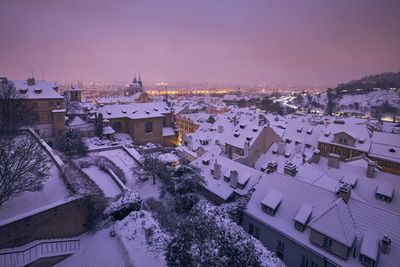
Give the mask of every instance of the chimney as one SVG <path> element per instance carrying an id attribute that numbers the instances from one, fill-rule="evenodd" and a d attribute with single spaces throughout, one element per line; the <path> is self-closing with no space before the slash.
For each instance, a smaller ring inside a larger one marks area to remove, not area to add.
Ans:
<path id="1" fill-rule="evenodd" d="M 328 157 L 329 157 L 328 161 L 328 165 L 330 168 L 334 168 L 338 169 L 339 167 L 339 160 L 340 156 L 338 154 L 330 153 Z"/>
<path id="2" fill-rule="evenodd" d="M 238 172 L 235 170 L 231 170 L 230 173 L 230 186 L 233 188 L 237 188 L 238 178 Z"/>
<path id="3" fill-rule="evenodd" d="M 296 176 L 297 170 L 296 166 L 291 162 L 290 161 L 286 161 L 284 165 L 284 174 L 288 175 L 293 177 Z"/>
<path id="4" fill-rule="evenodd" d="M 220 179 L 221 177 L 221 163 L 220 165 L 217 161 L 217 159 L 214 164 L 214 172 L 213 177 L 216 179 Z"/>
<path id="5" fill-rule="evenodd" d="M 28 86 L 32 86 L 35 85 L 35 80 L 32 76 L 32 78 L 28 78 L 27 80 L 27 84 Z"/>
<path id="6" fill-rule="evenodd" d="M 320 157 L 320 151 L 319 149 L 315 149 L 313 153 L 312 160 L 314 163 L 319 163 Z"/>
<path id="7" fill-rule="evenodd" d="M 249 150 L 250 142 L 248 141 L 247 140 L 244 144 L 244 157 L 247 157 L 249 154 Z"/>
<path id="8" fill-rule="evenodd" d="M 284 141 L 280 141 L 278 144 L 278 154 L 280 155 L 284 155 L 286 151 L 286 143 Z"/>
<path id="9" fill-rule="evenodd" d="M 235 127 L 238 123 L 237 116 L 234 116 L 234 120 L 233 123 Z"/>
<path id="10" fill-rule="evenodd" d="M 278 166 L 276 161 L 274 160 L 270 162 L 269 161 L 267 169 L 267 173 L 271 173 L 277 171 L 277 166 Z"/>
<path id="11" fill-rule="evenodd" d="M 351 195 L 351 185 L 347 183 L 341 182 L 339 184 L 339 188 L 338 195 L 343 199 L 345 203 L 348 203 L 349 200 Z"/>
<path id="12" fill-rule="evenodd" d="M 224 129 L 223 125 L 219 125 L 218 128 L 218 133 L 223 133 Z"/>
<path id="13" fill-rule="evenodd" d="M 376 171 L 376 166 L 377 164 L 373 161 L 369 160 L 368 162 L 367 171 L 367 177 L 372 178 L 374 178 Z"/>
<path id="14" fill-rule="evenodd" d="M 391 239 L 386 235 L 385 234 L 382 240 L 381 239 L 381 244 L 380 249 L 383 254 L 388 254 L 390 253 L 391 245 Z"/>

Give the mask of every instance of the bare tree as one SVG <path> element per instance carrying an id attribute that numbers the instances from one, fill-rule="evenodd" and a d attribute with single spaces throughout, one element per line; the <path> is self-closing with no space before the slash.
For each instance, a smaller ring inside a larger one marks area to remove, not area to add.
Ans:
<path id="1" fill-rule="evenodd" d="M 15 132 L 5 131 L 0 131 L 0 206 L 6 201 L 15 196 L 25 191 L 40 191 L 43 187 L 43 185 L 48 176 L 48 172 L 51 166 L 51 162 L 39 143 L 33 136 L 27 133 L 19 134 L 15 134 Z"/>
<path id="2" fill-rule="evenodd" d="M 3 130 L 8 129 L 8 130 L 17 128 L 19 126 L 26 124 L 28 124 L 32 117 L 26 115 L 30 113 L 32 107 L 27 105 L 23 95 L 16 89 L 13 83 L 4 78 L 0 79 L 0 126 Z"/>
<path id="3" fill-rule="evenodd" d="M 72 101 L 70 94 L 71 93 L 65 92 L 64 94 L 64 98 L 66 114 L 68 115 L 73 114 L 78 111 L 79 111 L 81 107 L 79 102 L 75 101 Z"/>

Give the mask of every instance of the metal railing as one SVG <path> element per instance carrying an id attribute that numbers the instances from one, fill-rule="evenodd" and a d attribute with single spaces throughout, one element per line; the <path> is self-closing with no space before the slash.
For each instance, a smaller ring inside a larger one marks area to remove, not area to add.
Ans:
<path id="1" fill-rule="evenodd" d="M 80 240 L 75 238 L 73 239 L 67 239 L 45 240 L 40 240 L 32 242 L 22 247 L 7 249 L 0 249 L 0 267 L 9 267 L 24 266 L 42 258 L 57 256 L 68 255 L 72 254 L 80 250 Z"/>

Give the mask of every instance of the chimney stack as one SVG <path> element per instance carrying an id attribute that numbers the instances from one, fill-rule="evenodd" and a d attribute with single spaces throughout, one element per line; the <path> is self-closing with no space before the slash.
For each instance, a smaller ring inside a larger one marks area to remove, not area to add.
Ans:
<path id="1" fill-rule="evenodd" d="M 375 176 L 376 170 L 376 166 L 377 164 L 373 161 L 369 160 L 368 162 L 367 171 L 367 177 L 372 178 L 376 177 Z"/>
<path id="2" fill-rule="evenodd" d="M 218 133 L 223 133 L 224 129 L 223 125 L 219 125 L 218 128 Z"/>
<path id="3" fill-rule="evenodd" d="M 349 203 L 348 202 L 351 196 L 351 185 L 347 183 L 341 182 L 339 184 L 339 188 L 338 195 L 343 199 L 345 203 Z"/>
<path id="4" fill-rule="evenodd" d="M 315 149 L 313 153 L 312 160 L 314 163 L 319 163 L 320 157 L 320 151 L 319 149 Z"/>
<path id="5" fill-rule="evenodd" d="M 296 166 L 291 162 L 290 161 L 286 161 L 284 165 L 284 174 L 288 175 L 293 177 L 296 176 L 297 170 Z"/>
<path id="6" fill-rule="evenodd" d="M 231 170 L 230 173 L 230 186 L 233 188 L 237 188 L 238 178 L 238 172 L 235 170 Z"/>
<path id="7" fill-rule="evenodd" d="M 381 239 L 381 244 L 380 248 L 382 253 L 384 254 L 388 254 L 390 253 L 391 243 L 391 239 L 386 235 L 385 234 L 382 240 Z"/>
<path id="8" fill-rule="evenodd" d="M 217 159 L 214 164 L 214 173 L 213 175 L 215 179 L 220 179 L 221 177 L 221 163 L 220 165 L 217 161 Z"/>
<path id="9" fill-rule="evenodd" d="M 329 167 L 338 169 L 339 167 L 339 160 L 340 156 L 338 154 L 330 153 L 328 157 L 329 157 L 328 161 L 328 165 Z"/>
<path id="10" fill-rule="evenodd" d="M 286 151 L 286 143 L 284 141 L 280 141 L 278 144 L 278 154 L 280 155 L 284 155 Z"/>
<path id="11" fill-rule="evenodd" d="M 35 79 L 32 77 L 27 79 L 27 84 L 28 86 L 32 86 L 35 85 Z"/>
<path id="12" fill-rule="evenodd" d="M 249 149 L 250 143 L 249 141 L 245 141 L 244 146 L 244 157 L 247 157 L 249 154 Z"/>

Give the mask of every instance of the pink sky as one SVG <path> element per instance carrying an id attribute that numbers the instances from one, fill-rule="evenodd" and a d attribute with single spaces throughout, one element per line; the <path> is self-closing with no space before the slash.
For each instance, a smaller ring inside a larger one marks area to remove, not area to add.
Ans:
<path id="1" fill-rule="evenodd" d="M 332 1 L 310 0 L 260 0 L 242 1 L 226 0 L 178 1 L 152 0 L 134 1 L 24 0 L 3 0 L 0 10 L 0 75 L 16 79 L 27 78 L 33 67 L 35 75 L 41 78 L 43 69 L 48 80 L 74 80 L 129 81 L 135 73 L 141 73 L 144 80 L 149 82 L 168 81 L 201 82 L 259 83 L 277 81 L 285 81 L 304 84 L 317 84 L 332 85 L 369 74 L 387 71 L 400 71 L 400 15 L 400 0 L 338 0 Z"/>

